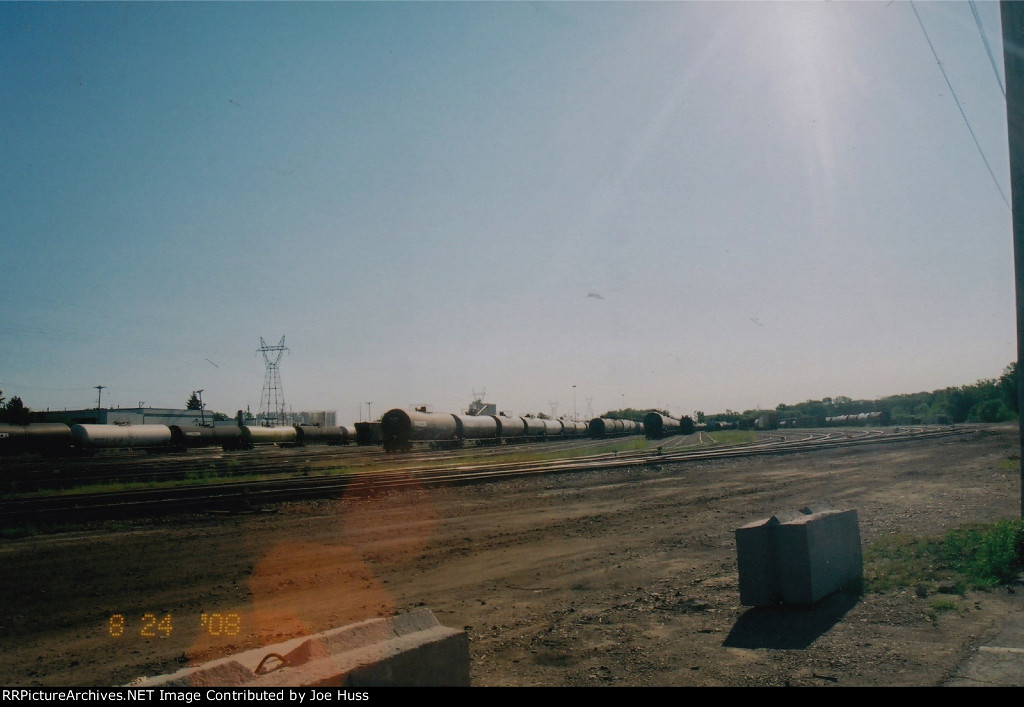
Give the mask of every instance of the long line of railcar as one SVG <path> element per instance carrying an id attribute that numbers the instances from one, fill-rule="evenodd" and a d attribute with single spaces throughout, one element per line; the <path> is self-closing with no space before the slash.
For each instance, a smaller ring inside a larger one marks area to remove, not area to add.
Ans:
<path id="1" fill-rule="evenodd" d="M 251 449 L 257 445 L 302 446 L 314 444 L 345 445 L 356 440 L 355 430 L 343 426 L 325 427 L 306 425 L 266 427 L 240 425 L 195 426 L 142 424 L 131 425 L 78 424 L 70 426 L 58 423 L 36 423 L 27 425 L 0 425 L 0 455 L 39 453 L 49 457 L 73 454 L 87 454 L 106 449 L 139 449 L 154 452 L 179 452 L 202 447 L 219 446 L 226 450 Z"/>
<path id="2" fill-rule="evenodd" d="M 596 417 L 588 422 L 536 418 L 425 412 L 394 409 L 384 413 L 379 423 L 360 423 L 352 427 L 337 426 L 327 427 L 304 425 L 269 427 L 228 424 L 209 426 L 162 425 L 125 425 L 36 423 L 25 425 L 0 425 L 0 455 L 38 453 L 49 456 L 88 454 L 107 449 L 133 449 L 154 452 L 181 452 L 197 448 L 219 446 L 225 450 L 251 449 L 258 445 L 297 446 L 315 445 L 380 444 L 387 452 L 408 451 L 414 443 L 424 442 L 433 448 L 457 448 L 469 442 L 483 445 L 573 438 L 587 436 L 598 438 L 646 433 L 651 438 L 691 433 L 695 427 L 689 417 L 678 419 L 652 412 L 641 422 Z"/>
<path id="3" fill-rule="evenodd" d="M 596 418 L 587 423 L 564 420 L 488 415 L 465 415 L 414 410 L 391 409 L 380 418 L 382 443 L 386 452 L 409 451 L 414 443 L 425 443 L 436 449 L 463 447 L 468 441 L 480 444 L 494 444 L 574 438 L 586 436 L 597 437 L 637 434 L 644 433 L 644 424 L 632 421 Z"/>

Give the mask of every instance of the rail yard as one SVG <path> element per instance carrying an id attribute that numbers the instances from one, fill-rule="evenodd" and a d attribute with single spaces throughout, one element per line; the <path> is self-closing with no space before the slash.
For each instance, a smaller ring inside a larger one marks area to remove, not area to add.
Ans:
<path id="1" fill-rule="evenodd" d="M 271 447 L 244 455 L 218 453 L 156 459 L 132 455 L 110 455 L 104 459 L 32 460 L 8 460 L 0 480 L 7 497 L 0 499 L 0 521 L 10 524 L 140 516 L 185 511 L 238 510 L 262 504 L 341 495 L 354 490 L 494 481 L 515 476 L 620 468 L 765 454 L 780 454 L 969 433 L 967 428 L 943 427 L 880 428 L 844 431 L 805 430 L 763 435 L 748 442 L 719 445 L 717 438 L 730 434 L 699 432 L 651 441 L 621 444 L 623 438 L 605 439 L 603 420 L 594 420 L 590 425 L 603 431 L 589 440 L 574 436 L 539 445 L 524 445 L 510 460 L 508 448 L 478 447 L 447 454 L 424 452 L 395 461 L 381 458 L 379 450 L 356 447 L 337 449 L 279 449 Z"/>
<path id="2" fill-rule="evenodd" d="M 353 465 L 345 486 L 296 500 L 274 500 L 251 487 L 245 503 L 68 523 L 9 538 L 0 548 L 5 568 L 0 588 L 20 601 L 2 623 L 12 685 L 108 685 L 359 619 L 426 606 L 445 624 L 468 629 L 476 685 L 940 685 L 977 637 L 997 624 L 1003 612 L 1020 609 L 1020 596 L 999 592 L 955 598 L 956 610 L 936 614 L 928 598 L 909 592 L 869 593 L 854 601 L 774 616 L 739 606 L 733 529 L 792 506 L 823 501 L 858 509 L 864 546 L 894 534 L 934 534 L 954 525 L 1013 516 L 1020 490 L 1007 460 L 1017 452 L 1015 427 L 949 430 L 820 430 L 765 434 L 745 445 L 711 445 L 706 432 L 651 441 L 577 440 L 514 448 L 476 448 L 388 457 L 376 448 L 319 449 L 319 463 Z M 272 449 L 228 455 L 237 465 L 268 464 L 266 476 L 281 482 L 315 459 L 312 449 Z M 156 459 L 122 452 L 75 463 L 143 468 Z M 224 454 L 208 450 L 162 464 L 216 464 Z M 201 622 L 215 614 L 238 622 L 232 635 Z M 146 615 L 174 630 L 144 637 Z M 117 614 L 126 620 L 123 635 L 111 636 L 110 621 Z"/>

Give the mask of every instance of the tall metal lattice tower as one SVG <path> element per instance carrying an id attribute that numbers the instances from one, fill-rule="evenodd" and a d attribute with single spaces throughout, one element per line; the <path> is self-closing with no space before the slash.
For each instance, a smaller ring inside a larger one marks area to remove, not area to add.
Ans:
<path id="1" fill-rule="evenodd" d="M 284 352 L 288 350 L 284 344 L 286 336 L 282 336 L 280 342 L 274 346 L 267 345 L 261 336 L 260 341 L 261 345 L 258 351 L 263 353 L 266 366 L 265 378 L 261 395 L 260 414 L 264 426 L 273 426 L 284 421 L 285 417 L 285 403 L 279 371 L 279 364 Z"/>

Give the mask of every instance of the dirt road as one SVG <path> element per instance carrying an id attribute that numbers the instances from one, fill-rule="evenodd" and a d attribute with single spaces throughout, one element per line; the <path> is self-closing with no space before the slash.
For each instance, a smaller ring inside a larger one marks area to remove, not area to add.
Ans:
<path id="1" fill-rule="evenodd" d="M 115 523 L 3 541 L 0 545 L 0 639 L 5 657 L 4 686 L 110 685 L 356 620 L 427 606 L 443 624 L 469 632 L 474 685 L 939 685 L 1006 612 L 1024 609 L 1024 592 L 999 591 L 954 598 L 955 609 L 936 612 L 932 598 L 911 591 L 833 598 L 810 610 L 752 610 L 739 605 L 734 529 L 781 510 L 824 501 L 858 511 L 863 545 L 893 533 L 928 535 L 969 523 L 1019 515 L 1016 428 L 1002 427 L 953 438 L 731 461 L 666 464 L 620 471 L 575 473 L 452 488 L 403 490 L 306 504 L 291 504 L 248 515 L 210 515 Z"/>

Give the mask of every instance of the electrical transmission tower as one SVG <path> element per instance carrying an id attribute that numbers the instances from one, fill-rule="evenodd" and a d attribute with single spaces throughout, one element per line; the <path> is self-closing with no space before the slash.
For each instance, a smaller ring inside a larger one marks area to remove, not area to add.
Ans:
<path id="1" fill-rule="evenodd" d="M 288 350 L 284 344 L 286 336 L 282 336 L 280 342 L 274 346 L 267 345 L 262 337 L 260 339 L 261 347 L 257 350 L 263 354 L 266 365 L 266 372 L 261 395 L 260 412 L 264 426 L 273 426 L 279 422 L 283 423 L 285 416 L 285 403 L 279 371 L 279 364 L 284 352 Z"/>

